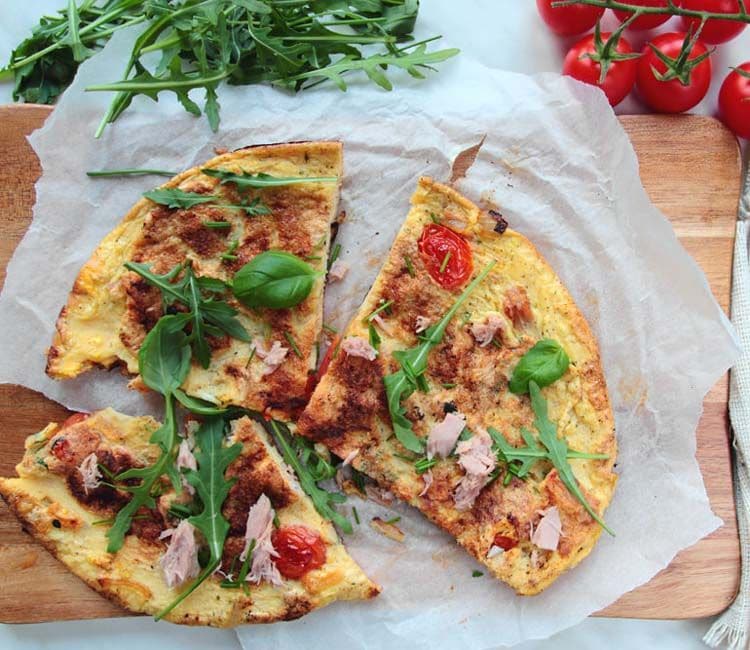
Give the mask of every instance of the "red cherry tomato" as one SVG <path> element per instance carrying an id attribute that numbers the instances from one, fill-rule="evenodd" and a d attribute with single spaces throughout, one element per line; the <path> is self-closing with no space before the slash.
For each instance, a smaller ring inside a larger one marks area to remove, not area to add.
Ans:
<path id="1" fill-rule="evenodd" d="M 449 290 L 455 289 L 466 283 L 471 276 L 473 269 L 472 254 L 470 246 L 464 237 L 451 229 L 439 224 L 428 224 L 424 229 L 418 243 L 419 251 L 431 277 L 442 287 Z"/>
<path id="2" fill-rule="evenodd" d="M 643 51 L 643 56 L 638 60 L 636 86 L 643 101 L 654 111 L 666 113 L 678 113 L 688 110 L 700 102 L 705 96 L 710 85 L 712 68 L 709 57 L 691 70 L 688 85 L 683 85 L 679 78 L 661 82 L 654 74 L 654 69 L 663 74 L 667 67 L 654 53 L 647 44 Z M 674 59 L 678 56 L 685 37 L 685 33 L 666 33 L 657 36 L 651 42 L 659 51 Z M 701 41 L 697 41 L 688 58 L 693 59 L 708 51 Z"/>
<path id="3" fill-rule="evenodd" d="M 636 31 L 653 29 L 661 25 L 672 17 L 668 14 L 649 14 L 647 15 L 642 15 L 629 25 L 628 29 Z M 650 7 L 668 7 L 668 0 L 628 0 L 628 3 L 641 6 Z M 620 22 L 623 22 L 633 14 L 622 10 L 613 10 Z"/>
<path id="4" fill-rule="evenodd" d="M 91 415 L 83 412 L 78 412 L 71 415 L 64 421 L 61 428 L 66 428 L 74 425 L 87 419 Z"/>
<path id="5" fill-rule="evenodd" d="M 735 21 L 713 19 L 707 21 L 700 35 L 701 41 L 708 44 L 720 44 L 732 40 L 745 29 L 746 23 Z M 720 13 L 738 13 L 740 9 L 738 0 L 682 0 L 681 6 L 685 9 L 710 11 Z M 682 17 L 683 27 L 686 31 L 692 26 L 693 34 L 698 28 L 701 21 L 697 18 Z"/>
<path id="6" fill-rule="evenodd" d="M 599 83 L 601 72 L 600 63 L 593 60 L 586 55 L 596 52 L 594 36 L 590 35 L 582 39 L 570 49 L 564 60 L 562 73 L 586 83 L 600 87 L 604 92 L 612 106 L 619 104 L 630 92 L 635 84 L 637 64 L 637 59 L 614 61 L 610 65 L 603 83 Z M 615 49 L 621 53 L 632 53 L 633 49 L 626 39 L 621 36 Z M 610 34 L 606 33 L 601 35 L 604 42 L 609 38 Z"/>
<path id="7" fill-rule="evenodd" d="M 325 544 L 317 532 L 303 525 L 292 525 L 275 530 L 272 535 L 272 543 L 279 556 L 275 560 L 276 567 L 283 577 L 290 579 L 299 579 L 308 572 L 323 565 L 326 558 L 326 549 Z"/>
<path id="8" fill-rule="evenodd" d="M 739 137 L 750 139 L 750 61 L 738 66 L 738 69 L 744 71 L 748 76 L 743 75 L 735 69 L 727 76 L 722 85 L 719 96 L 719 107 L 722 119 L 729 128 Z"/>
<path id="9" fill-rule="evenodd" d="M 550 5 L 556 0 L 537 0 L 537 6 L 540 16 L 552 31 L 561 36 L 572 36 L 584 33 L 593 27 L 604 12 L 604 8 L 585 5 L 574 5 L 554 8 Z"/>

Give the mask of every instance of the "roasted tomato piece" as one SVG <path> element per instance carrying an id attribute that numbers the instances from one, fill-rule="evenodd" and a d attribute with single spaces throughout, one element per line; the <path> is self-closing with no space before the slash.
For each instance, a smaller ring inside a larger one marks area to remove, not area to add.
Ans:
<path id="1" fill-rule="evenodd" d="M 89 413 L 81 412 L 77 412 L 69 416 L 63 423 L 61 428 L 63 429 L 74 425 L 87 419 L 90 415 Z"/>
<path id="2" fill-rule="evenodd" d="M 508 551 L 518 545 L 518 541 L 512 538 L 498 533 L 495 536 L 493 540 L 493 545 L 503 549 L 504 551 Z"/>
<path id="3" fill-rule="evenodd" d="M 292 525 L 279 528 L 273 532 L 272 541 L 274 548 L 279 555 L 275 560 L 275 564 L 281 575 L 288 579 L 298 579 L 302 577 L 308 572 L 318 568 L 324 564 L 326 557 L 326 550 L 325 543 L 317 532 L 303 525 Z"/>
<path id="4" fill-rule="evenodd" d="M 419 251 L 431 277 L 442 287 L 449 290 L 459 288 L 469 280 L 472 274 L 473 268 L 472 252 L 469 244 L 463 236 L 451 229 L 440 224 L 428 224 L 424 229 L 418 242 Z"/>

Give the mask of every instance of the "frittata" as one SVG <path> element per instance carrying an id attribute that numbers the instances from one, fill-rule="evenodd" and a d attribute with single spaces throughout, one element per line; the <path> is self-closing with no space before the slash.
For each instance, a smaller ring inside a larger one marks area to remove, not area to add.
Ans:
<path id="1" fill-rule="evenodd" d="M 612 412 L 597 345 L 589 326 L 556 274 L 527 239 L 509 228 L 499 213 L 485 212 L 448 187 L 422 177 L 412 200 L 412 207 L 384 265 L 363 304 L 330 352 L 329 366 L 297 424 L 299 433 L 324 445 L 399 498 L 415 506 L 450 534 L 492 573 L 521 594 L 537 594 L 590 553 L 602 529 L 567 488 L 560 473 L 547 459 L 536 463 L 521 479 L 495 458 L 497 447 L 486 433 L 493 428 L 514 448 L 528 443 L 521 431 L 534 432 L 536 422 L 528 395 L 509 392 L 509 381 L 524 354 L 541 341 L 555 340 L 569 357 L 569 366 L 558 380 L 540 390 L 561 439 L 578 453 L 602 455 L 599 459 L 570 458 L 569 464 L 586 500 L 600 516 L 611 500 L 615 486 L 616 443 Z M 449 324 L 442 341 L 429 352 L 426 371 L 414 391 L 403 400 L 406 422 L 421 443 L 427 443 L 429 471 L 417 471 L 418 454 L 412 453 L 395 437 L 392 417 L 395 404 L 389 404 L 383 378 L 409 365 L 399 363 L 398 352 L 419 345 L 425 333 L 443 317 L 469 282 L 492 262 L 496 265 L 467 298 Z"/>
<path id="2" fill-rule="evenodd" d="M 110 368 L 119 364 L 130 374 L 138 374 L 138 351 L 146 335 L 164 313 L 160 291 L 123 265 L 126 261 L 148 264 L 154 273 L 165 274 L 179 264 L 190 263 L 195 274 L 230 282 L 234 274 L 258 254 L 272 249 L 292 253 L 318 271 L 311 294 L 300 304 L 290 309 L 249 309 L 231 298 L 230 305 L 240 311 L 238 318 L 250 336 L 248 342 L 217 334 L 208 337 L 212 359 L 206 369 L 195 359 L 182 389 L 188 394 L 221 405 L 236 405 L 288 419 L 304 405 L 308 396 L 308 376 L 316 364 L 316 345 L 322 325 L 322 294 L 332 226 L 338 217 L 338 200 L 342 169 L 342 145 L 337 142 L 311 142 L 256 146 L 221 155 L 168 181 L 161 189 L 174 189 L 215 199 L 187 207 L 172 208 L 142 197 L 116 228 L 107 235 L 78 275 L 66 306 L 62 309 L 48 357 L 47 374 L 56 379 L 73 378 L 95 366 Z M 265 187 L 246 191 L 201 171 L 207 169 L 278 178 L 333 178 L 334 182 L 314 182 Z M 284 354 L 283 363 L 269 366 L 267 356 Z M 247 215 L 243 206 L 264 205 L 264 209 Z"/>
<path id="3" fill-rule="evenodd" d="M 154 507 L 140 509 L 120 551 L 107 553 L 107 532 L 115 515 L 129 500 L 128 491 L 112 487 L 113 476 L 131 468 L 152 464 L 159 452 L 148 440 L 159 424 L 150 417 L 129 417 L 108 409 L 87 416 L 76 415 L 63 425 L 53 424 L 27 439 L 25 456 L 17 468 L 18 478 L 0 478 L 0 493 L 27 530 L 74 573 L 99 593 L 133 612 L 156 614 L 172 603 L 186 585 L 168 586 L 182 560 L 182 567 L 199 569 L 196 556 L 179 558 L 177 537 L 183 524 L 174 514 L 174 503 L 189 507 L 191 496 L 186 490 L 178 496 L 163 477 Z M 346 552 L 331 524 L 320 516 L 305 495 L 258 423 L 246 417 L 233 421 L 228 444 L 239 442 L 243 451 L 228 467 L 224 479 L 234 481 L 221 511 L 230 526 L 220 570 L 204 582 L 165 618 L 175 623 L 221 626 L 294 619 L 334 601 L 375 597 L 379 591 Z M 265 502 L 275 549 L 266 555 L 266 572 L 258 582 L 237 582 L 253 505 Z M 312 555 L 298 555 L 306 549 L 296 542 L 301 538 L 311 540 Z M 194 541 L 199 550 L 206 542 L 198 538 Z"/>

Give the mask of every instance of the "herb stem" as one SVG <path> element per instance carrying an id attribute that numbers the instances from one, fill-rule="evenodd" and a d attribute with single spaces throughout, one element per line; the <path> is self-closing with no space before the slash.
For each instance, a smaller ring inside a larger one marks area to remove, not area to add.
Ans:
<path id="1" fill-rule="evenodd" d="M 86 172 L 87 176 L 95 178 L 100 177 L 133 176 L 150 175 L 154 175 L 172 177 L 177 175 L 177 172 L 156 169 L 142 168 L 144 169 L 134 168 L 128 168 L 126 169 L 109 169 L 88 171 Z"/>

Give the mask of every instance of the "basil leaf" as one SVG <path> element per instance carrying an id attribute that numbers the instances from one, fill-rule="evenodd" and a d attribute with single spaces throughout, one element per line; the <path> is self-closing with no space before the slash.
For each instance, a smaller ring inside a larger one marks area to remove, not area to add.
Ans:
<path id="1" fill-rule="evenodd" d="M 221 184 L 230 183 L 234 183 L 239 189 L 246 188 L 261 188 L 283 186 L 294 184 L 311 183 L 334 183 L 338 181 L 338 177 L 334 176 L 328 177 L 276 177 L 263 173 L 254 174 L 243 172 L 240 174 L 223 169 L 215 169 L 205 168 L 200 171 L 205 174 L 212 177 L 220 179 Z"/>
<path id="2" fill-rule="evenodd" d="M 156 203 L 173 209 L 180 208 L 190 208 L 196 205 L 215 201 L 216 197 L 208 195 L 191 192 L 187 192 L 176 188 L 159 188 L 145 192 L 143 196 Z"/>
<path id="3" fill-rule="evenodd" d="M 290 308 L 302 302 L 311 292 L 315 278 L 320 274 L 301 259 L 290 253 L 281 251 L 264 251 L 246 264 L 235 274 L 232 289 L 235 296 L 240 302 L 249 307 L 266 307 L 274 309 Z"/>
<path id="4" fill-rule="evenodd" d="M 144 382 L 148 387 L 164 395 L 170 394 L 182 384 L 186 377 L 190 367 L 191 351 L 187 343 L 187 335 L 182 331 L 191 316 L 178 314 L 162 317 L 144 339 L 139 351 L 139 371 Z"/>
<path id="5" fill-rule="evenodd" d="M 515 394 L 524 394 L 529 392 L 529 384 L 532 380 L 540 387 L 548 386 L 561 377 L 568 369 L 570 362 L 569 357 L 557 341 L 550 339 L 542 339 L 524 354 L 515 368 L 509 383 L 509 391 Z"/>

